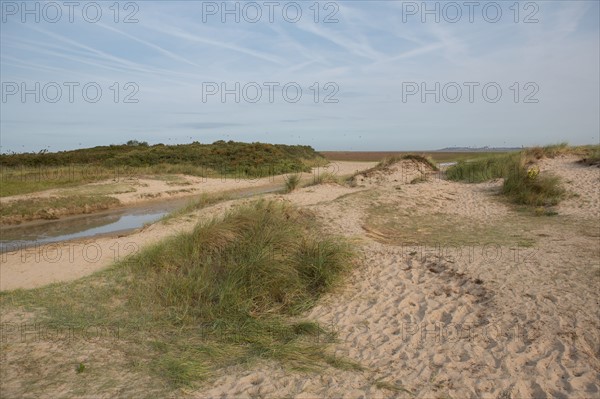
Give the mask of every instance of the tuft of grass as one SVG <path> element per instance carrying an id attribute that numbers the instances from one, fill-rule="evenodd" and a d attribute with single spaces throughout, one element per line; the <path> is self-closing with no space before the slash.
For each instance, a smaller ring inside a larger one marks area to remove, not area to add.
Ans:
<path id="1" fill-rule="evenodd" d="M 68 326 L 82 326 L 98 324 L 118 327 L 119 338 L 114 344 L 130 358 L 128 363 L 166 380 L 172 388 L 184 385 L 193 385 L 211 376 L 217 369 L 236 364 L 248 364 L 263 359 L 279 361 L 287 367 L 304 370 L 317 370 L 328 365 L 348 369 L 360 369 L 359 365 L 330 354 L 326 347 L 335 335 L 314 322 L 298 320 L 298 315 L 312 307 L 320 296 L 338 284 L 353 262 L 354 251 L 343 239 L 323 234 L 314 214 L 282 202 L 261 200 L 233 209 L 223 216 L 199 223 L 193 231 L 177 235 L 145 249 L 110 268 L 83 279 L 36 289 L 0 293 L 2 308 L 24 308 L 37 311 L 39 322 Z"/>
<path id="2" fill-rule="evenodd" d="M 346 180 L 342 177 L 337 176 L 331 172 L 325 172 L 314 176 L 312 182 L 306 186 L 311 186 L 330 183 L 344 185 Z"/>
<path id="3" fill-rule="evenodd" d="M 287 176 L 285 179 L 285 193 L 289 193 L 295 190 L 299 185 L 301 180 L 301 176 L 298 174 L 294 174 Z"/>
<path id="4" fill-rule="evenodd" d="M 503 194 L 510 198 L 514 203 L 533 206 L 552 206 L 557 204 L 564 198 L 566 191 L 561 185 L 561 181 L 558 177 L 548 174 L 530 175 L 524 167 L 515 173 L 510 174 L 505 178 L 502 190 Z"/>

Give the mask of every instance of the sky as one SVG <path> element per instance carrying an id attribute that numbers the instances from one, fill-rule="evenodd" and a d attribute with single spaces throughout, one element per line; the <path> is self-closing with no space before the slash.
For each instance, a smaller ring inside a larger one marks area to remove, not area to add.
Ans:
<path id="1" fill-rule="evenodd" d="M 2 1 L 0 52 L 2 95 L 0 118 L 0 152 L 58 151 L 139 140 L 154 144 L 210 143 L 219 140 L 311 145 L 318 150 L 430 150 L 454 146 L 522 147 L 567 141 L 574 145 L 600 143 L 599 1 L 412 2 L 408 1 L 244 1 L 28 2 Z"/>

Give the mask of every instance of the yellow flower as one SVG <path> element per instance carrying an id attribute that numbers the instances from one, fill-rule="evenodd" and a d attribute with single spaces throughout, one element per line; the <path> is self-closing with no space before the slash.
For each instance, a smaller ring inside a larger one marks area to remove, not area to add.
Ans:
<path id="1" fill-rule="evenodd" d="M 527 175 L 530 180 L 533 180 L 538 176 L 539 172 L 539 168 L 536 166 L 529 168 L 527 172 Z"/>

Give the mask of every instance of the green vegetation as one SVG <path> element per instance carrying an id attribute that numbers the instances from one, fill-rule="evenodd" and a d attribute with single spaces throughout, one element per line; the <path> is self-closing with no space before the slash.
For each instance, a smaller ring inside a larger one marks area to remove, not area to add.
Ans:
<path id="1" fill-rule="evenodd" d="M 309 170 L 302 160 L 315 161 L 324 159 L 309 146 L 283 145 L 218 141 L 212 144 L 203 144 L 197 143 L 177 145 L 115 145 L 52 153 L 39 153 L 5 154 L 0 155 L 0 165 L 4 167 L 33 167 L 48 166 L 61 167 L 73 165 L 98 165 L 110 167 L 118 166 L 139 167 L 146 167 L 160 164 L 198 166 L 210 169 L 225 174 L 244 173 L 250 176 L 258 176 L 272 168 L 274 173 L 284 173 Z"/>
<path id="2" fill-rule="evenodd" d="M 114 207 L 119 205 L 120 201 L 115 198 L 101 195 L 75 195 L 66 197 L 55 197 L 26 199 L 4 203 L 0 207 L 0 224 L 12 224 L 37 219 L 56 219 L 61 216 L 89 213 Z"/>
<path id="3" fill-rule="evenodd" d="M 505 179 L 503 185 L 502 192 L 515 203 L 519 204 L 535 206 L 552 206 L 558 204 L 565 195 L 567 191 L 561 186 L 561 182 L 558 177 L 545 174 L 540 175 L 528 173 L 527 169 L 523 168 L 516 173 L 509 174 Z"/>
<path id="4" fill-rule="evenodd" d="M 150 146 L 144 143 L 121 145 L 101 146 L 92 148 L 51 153 L 0 154 L 0 172 L 2 183 L 1 196 L 20 194 L 52 188 L 76 186 L 82 184 L 111 178 L 121 180 L 148 174 L 185 174 L 206 177 L 232 176 L 242 177 L 260 177 L 288 173 L 309 172 L 311 167 L 327 164 L 326 160 L 309 146 L 217 141 L 212 144 L 203 144 L 197 143 L 169 146 L 161 144 Z"/>
<path id="5" fill-rule="evenodd" d="M 302 369 L 317 369 L 327 364 L 346 369 L 361 369 L 358 365 L 329 353 L 325 344 L 333 339 L 333 335 L 314 322 L 302 321 L 297 316 L 311 308 L 319 297 L 337 284 L 353 262 L 353 252 L 344 240 L 321 233 L 314 214 L 280 202 L 257 201 L 234 209 L 222 217 L 198 224 L 192 232 L 179 234 L 142 251 L 107 270 L 73 282 L 56 284 L 33 290 L 19 290 L 0 294 L 0 304 L 3 309 L 22 309 L 37 313 L 37 322 L 65 326 L 84 327 L 88 325 L 118 326 L 120 340 L 95 339 L 95 345 L 113 345 L 115 351 L 126 354 L 129 365 L 164 378 L 174 386 L 193 384 L 208 377 L 218 368 L 265 359 L 281 361 L 285 366 Z M 86 370 L 103 367 L 91 358 L 86 363 Z"/>

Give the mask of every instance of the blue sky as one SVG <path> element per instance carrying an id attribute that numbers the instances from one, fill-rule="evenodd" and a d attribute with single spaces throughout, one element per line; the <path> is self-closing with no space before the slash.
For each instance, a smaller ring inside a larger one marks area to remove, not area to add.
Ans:
<path id="1" fill-rule="evenodd" d="M 421 150 L 455 146 L 520 146 L 568 141 L 572 144 L 598 143 L 600 136 L 599 2 L 595 1 L 477 2 L 470 21 L 469 9 L 461 0 L 448 7 L 447 2 L 361 1 L 318 2 L 254 2 L 146 1 L 118 3 L 118 21 L 114 2 L 82 2 L 71 10 L 62 2 L 29 2 L 27 14 L 20 2 L 2 1 L 1 46 L 1 151 L 51 151 L 120 143 L 131 139 L 170 144 L 198 141 L 206 144 L 220 139 L 311 145 L 319 150 Z M 223 7 L 238 11 L 239 23 L 235 14 L 223 14 Z M 231 93 L 221 97 L 223 84 Z M 424 13 L 424 6 L 440 15 Z M 423 98 L 422 89 L 430 90 Z"/>

